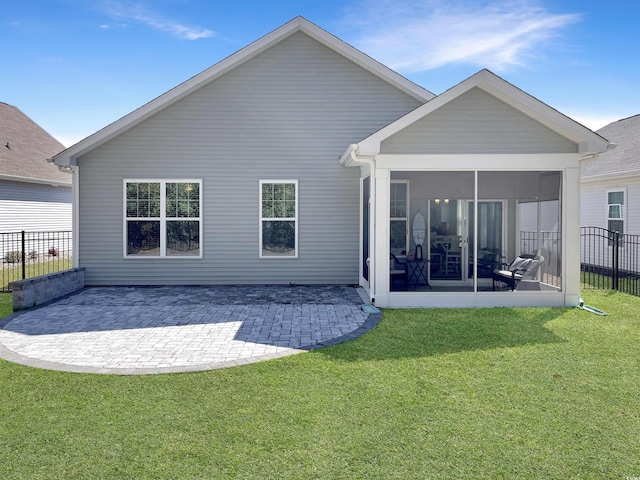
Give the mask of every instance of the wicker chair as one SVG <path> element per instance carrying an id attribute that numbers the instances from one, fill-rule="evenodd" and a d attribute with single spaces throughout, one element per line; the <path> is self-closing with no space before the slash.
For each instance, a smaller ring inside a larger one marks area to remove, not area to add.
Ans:
<path id="1" fill-rule="evenodd" d="M 515 259 L 512 263 L 501 269 L 495 269 L 492 274 L 493 286 L 493 290 L 496 290 L 496 282 L 504 283 L 511 291 L 516 290 L 520 281 L 524 279 L 535 280 L 537 277 L 538 271 L 545 258 L 540 255 L 529 255 L 523 254 Z"/>

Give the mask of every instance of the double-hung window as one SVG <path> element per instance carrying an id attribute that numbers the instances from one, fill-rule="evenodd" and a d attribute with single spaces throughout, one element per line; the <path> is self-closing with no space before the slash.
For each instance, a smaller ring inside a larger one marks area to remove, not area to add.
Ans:
<path id="1" fill-rule="evenodd" d="M 612 232 L 616 232 L 620 234 L 624 234 L 625 203 L 625 193 L 623 189 L 622 191 L 607 191 L 607 229 Z M 612 244 L 612 238 L 609 243 Z"/>
<path id="2" fill-rule="evenodd" d="M 619 233 L 624 233 L 624 214 L 625 198 L 624 191 L 607 191 L 608 200 L 607 211 L 608 229 L 612 231 L 616 231 Z"/>
<path id="3" fill-rule="evenodd" d="M 408 242 L 409 236 L 408 222 L 409 216 L 408 207 L 409 209 L 409 187 L 408 180 L 392 180 L 390 184 L 390 247 L 391 253 L 398 255 L 405 253 L 409 250 L 409 246 Z"/>
<path id="4" fill-rule="evenodd" d="M 260 197 L 259 254 L 260 258 L 297 258 L 298 254 L 298 180 L 284 180 L 280 181 L 270 180 L 260 180 Z"/>
<path id="5" fill-rule="evenodd" d="M 202 257 L 201 245 L 202 225 L 201 180 L 124 180 L 124 234 L 125 240 L 124 253 L 126 257 Z"/>

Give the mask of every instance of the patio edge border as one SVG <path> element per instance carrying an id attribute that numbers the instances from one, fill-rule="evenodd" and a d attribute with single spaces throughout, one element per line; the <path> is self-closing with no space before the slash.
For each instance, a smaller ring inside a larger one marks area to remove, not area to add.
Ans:
<path id="1" fill-rule="evenodd" d="M 362 325 L 353 331 L 338 337 L 320 343 L 294 348 L 283 348 L 279 352 L 253 356 L 234 360 L 185 366 L 150 368 L 118 368 L 96 367 L 64 364 L 28 357 L 17 353 L 7 348 L 0 342 L 0 358 L 13 363 L 36 368 L 74 373 L 111 374 L 118 375 L 145 375 L 175 373 L 184 373 L 208 371 L 250 364 L 284 357 L 300 353 L 317 350 L 353 340 L 370 331 L 378 325 L 382 318 L 382 312 L 370 314 Z M 0 329 L 4 328 L 11 320 L 22 312 L 16 312 L 0 320 Z"/>

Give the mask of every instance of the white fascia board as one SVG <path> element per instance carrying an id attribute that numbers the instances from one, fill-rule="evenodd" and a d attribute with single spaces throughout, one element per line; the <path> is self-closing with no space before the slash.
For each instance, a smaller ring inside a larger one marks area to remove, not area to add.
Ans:
<path id="1" fill-rule="evenodd" d="M 125 116 L 53 157 L 54 163 L 58 165 L 75 165 L 75 160 L 85 154 L 169 106 L 262 52 L 278 41 L 282 40 L 296 31 L 296 26 L 293 21 L 270 33 L 205 70 Z"/>
<path id="2" fill-rule="evenodd" d="M 376 154 L 380 152 L 380 148 L 381 142 L 411 125 L 474 87 L 478 85 L 483 70 L 465 80 L 451 88 L 419 107 L 410 112 L 358 143 L 358 149 Z"/>
<path id="3" fill-rule="evenodd" d="M 43 179 L 28 177 L 0 174 L 0 180 L 15 181 L 13 182 L 28 183 L 46 185 L 57 187 L 71 187 L 73 182 L 69 181 L 69 182 Z"/>
<path id="4" fill-rule="evenodd" d="M 339 160 L 339 164 L 346 167 L 357 167 L 366 166 L 371 167 L 372 162 L 374 161 L 376 157 L 373 153 L 364 153 L 358 150 L 357 144 L 351 144 L 346 150 L 343 154 Z"/>
<path id="5" fill-rule="evenodd" d="M 300 26 L 299 29 L 321 43 L 392 85 L 420 102 L 426 102 L 436 97 L 435 94 L 412 82 L 403 76 L 352 46 L 314 24 L 301 17 L 298 17 L 291 22 L 299 22 Z"/>
<path id="6" fill-rule="evenodd" d="M 577 144 L 581 154 L 602 152 L 607 150 L 607 146 L 610 142 L 587 128 L 485 69 L 480 71 L 409 113 L 358 143 L 359 149 L 379 154 L 381 142 L 465 93 L 474 87 L 478 87 L 517 110 L 530 117 Z"/>
<path id="7" fill-rule="evenodd" d="M 578 144 L 580 154 L 599 153 L 606 151 L 610 142 L 601 136 L 567 116 L 487 70 L 483 70 L 477 74 L 482 76 L 482 80 L 477 86 L 492 95 L 537 121 L 562 136 Z"/>
<path id="8" fill-rule="evenodd" d="M 619 172 L 590 176 L 581 178 L 581 183 L 590 183 L 602 181 L 613 180 L 624 180 L 636 177 L 640 177 L 640 170 L 631 170 L 629 171 Z"/>
<path id="9" fill-rule="evenodd" d="M 345 151 L 339 160 L 339 164 L 347 167 L 354 166 L 355 159 L 355 155 L 357 150 L 357 144 L 351 144 Z"/>
<path id="10" fill-rule="evenodd" d="M 297 32 L 302 31 L 311 37 L 416 99 L 425 103 L 435 95 L 388 68 L 302 17 L 297 17 L 292 20 L 167 92 L 53 157 L 53 162 L 57 165 L 76 165 L 78 158 L 122 133 L 242 64 Z"/>

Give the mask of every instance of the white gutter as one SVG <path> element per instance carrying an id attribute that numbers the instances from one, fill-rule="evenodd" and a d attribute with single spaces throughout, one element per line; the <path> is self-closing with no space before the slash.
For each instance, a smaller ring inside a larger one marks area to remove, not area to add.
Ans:
<path id="1" fill-rule="evenodd" d="M 76 165 L 57 165 L 59 171 L 67 173 L 71 175 L 72 181 L 70 186 L 72 187 L 72 268 L 79 268 L 79 234 L 80 230 L 79 225 L 79 176 L 78 171 L 79 167 Z M 47 158 L 47 163 L 56 165 L 53 158 Z"/>
<path id="2" fill-rule="evenodd" d="M 358 144 L 350 144 L 339 160 L 339 164 L 346 167 L 356 166 L 352 163 L 357 162 L 357 158 L 356 152 L 357 154 Z"/>
<path id="3" fill-rule="evenodd" d="M 72 182 L 67 182 L 61 181 L 51 180 L 20 176 L 0 174 L 0 180 L 5 180 L 25 183 L 29 183 L 49 185 L 55 187 L 61 187 L 59 186 L 70 187 Z"/>
<path id="4" fill-rule="evenodd" d="M 604 174 L 582 177 L 581 182 L 584 183 L 588 183 L 609 180 L 630 178 L 640 176 L 640 170 L 636 169 L 622 172 L 608 173 Z"/>

